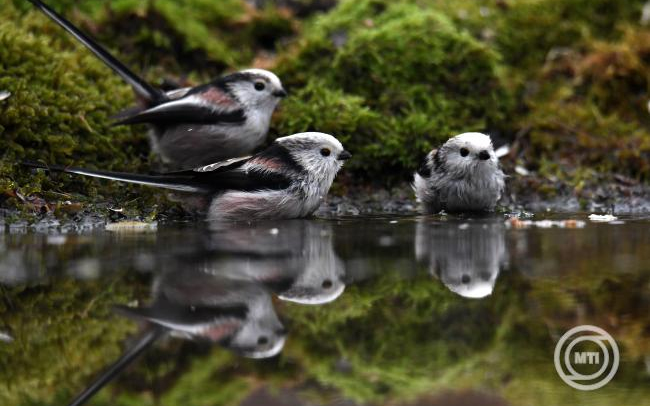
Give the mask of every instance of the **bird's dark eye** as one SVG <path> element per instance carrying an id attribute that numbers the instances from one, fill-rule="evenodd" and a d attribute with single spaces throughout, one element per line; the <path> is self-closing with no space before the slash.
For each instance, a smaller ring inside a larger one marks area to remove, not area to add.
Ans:
<path id="1" fill-rule="evenodd" d="M 259 337 L 257 342 L 259 346 L 260 345 L 264 345 L 268 344 L 268 338 L 266 336 L 262 336 L 260 337 Z"/>
<path id="2" fill-rule="evenodd" d="M 324 148 L 320 150 L 321 155 L 325 157 L 329 156 L 331 153 L 330 149 L 326 148 Z"/>
<path id="3" fill-rule="evenodd" d="M 258 91 L 261 91 L 265 89 L 265 84 L 262 82 L 257 82 L 254 84 L 254 88 Z"/>
<path id="4" fill-rule="evenodd" d="M 464 157 L 468 156 L 469 154 L 469 150 L 466 148 L 461 148 L 460 151 L 461 156 Z"/>
<path id="5" fill-rule="evenodd" d="M 333 285 L 332 281 L 328 279 L 327 279 L 322 282 L 322 288 L 327 289 L 331 288 Z"/>

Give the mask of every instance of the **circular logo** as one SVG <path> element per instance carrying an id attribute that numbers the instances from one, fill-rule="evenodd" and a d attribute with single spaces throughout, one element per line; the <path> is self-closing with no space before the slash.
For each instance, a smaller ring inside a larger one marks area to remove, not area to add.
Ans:
<path id="1" fill-rule="evenodd" d="M 582 325 L 573 328 L 566 332 L 557 343 L 554 352 L 554 361 L 557 372 L 562 380 L 575 389 L 586 391 L 594 390 L 602 387 L 611 381 L 618 370 L 620 357 L 618 347 L 611 335 L 601 328 L 590 325 Z"/>

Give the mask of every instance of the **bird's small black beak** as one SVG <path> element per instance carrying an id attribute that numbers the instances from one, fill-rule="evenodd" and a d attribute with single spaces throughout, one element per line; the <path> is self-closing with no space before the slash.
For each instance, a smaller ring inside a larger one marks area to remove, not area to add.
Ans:
<path id="1" fill-rule="evenodd" d="M 486 160 L 490 159 L 490 155 L 488 151 L 484 150 L 478 154 L 478 158 L 481 160 Z"/>
<path id="2" fill-rule="evenodd" d="M 352 156 L 353 155 L 349 152 L 345 150 L 338 155 L 337 159 L 340 160 L 344 161 L 350 159 Z"/>
<path id="3" fill-rule="evenodd" d="M 284 98 L 288 96 L 288 94 L 285 89 L 281 89 L 274 92 L 273 91 L 273 96 L 277 97 L 278 98 Z"/>

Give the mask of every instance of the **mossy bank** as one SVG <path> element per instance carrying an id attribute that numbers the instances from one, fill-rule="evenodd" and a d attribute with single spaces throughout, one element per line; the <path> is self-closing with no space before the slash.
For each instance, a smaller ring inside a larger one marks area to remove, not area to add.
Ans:
<path id="1" fill-rule="evenodd" d="M 269 68 L 277 72 L 291 93 L 274 118 L 270 138 L 315 129 L 336 135 L 355 156 L 342 173 L 333 192 L 342 193 L 357 185 L 386 188 L 405 184 L 424 153 L 454 134 L 467 131 L 489 132 L 498 144 L 510 143 L 512 152 L 503 159 L 514 194 L 531 192 L 551 198 L 561 193 L 582 198 L 586 191 L 618 180 L 630 185 L 644 185 L 650 177 L 650 118 L 648 111 L 650 49 L 646 46 L 650 31 L 641 14 L 642 2 L 533 0 L 485 2 L 438 0 L 344 0 L 327 12 L 308 13 L 309 5 L 291 8 L 292 2 L 259 2 L 259 9 L 242 0 L 215 2 L 202 0 L 141 2 L 131 0 L 74 2 L 58 0 L 50 3 L 100 40 L 152 83 L 162 86 L 202 82 L 227 71 L 250 66 Z M 135 102 L 130 89 L 83 48 L 23 1 L 0 0 L 3 10 L 0 31 L 0 88 L 12 94 L 0 103 L 0 190 L 2 206 L 29 212 L 47 210 L 66 216 L 62 202 L 81 203 L 81 209 L 93 201 L 128 208 L 131 217 L 154 218 L 176 206 L 156 191 L 64 176 L 49 177 L 23 169 L 17 163 L 24 160 L 118 170 L 149 170 L 152 164 L 144 127 L 113 127 L 109 117 Z"/>

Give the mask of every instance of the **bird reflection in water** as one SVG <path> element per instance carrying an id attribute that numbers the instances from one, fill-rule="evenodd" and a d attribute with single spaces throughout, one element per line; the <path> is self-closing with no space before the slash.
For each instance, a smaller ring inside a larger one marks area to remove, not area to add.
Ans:
<path id="1" fill-rule="evenodd" d="M 242 356 L 256 359 L 273 357 L 283 350 L 287 333 L 273 306 L 272 294 L 284 301 L 311 305 L 324 304 L 335 300 L 343 293 L 345 272 L 343 262 L 334 252 L 331 229 L 324 223 L 296 221 L 278 223 L 261 223 L 254 225 L 221 226 L 211 231 L 209 238 L 193 251 L 160 259 L 159 273 L 153 278 L 151 304 L 135 307 L 117 306 L 118 313 L 141 322 L 142 326 L 138 339 L 124 354 L 70 404 L 81 405 L 131 363 L 156 341 L 163 337 L 174 337 L 216 343 Z"/>
<path id="2" fill-rule="evenodd" d="M 119 311 L 126 316 L 166 328 L 170 336 L 218 343 L 245 357 L 254 358 L 267 358 L 279 354 L 284 344 L 286 332 L 273 307 L 271 297 L 267 289 L 255 281 L 247 280 L 233 280 L 220 275 L 214 275 L 195 270 L 184 271 L 180 270 L 161 275 L 154 283 L 154 298 L 151 305 L 137 308 L 119 307 Z"/>
<path id="3" fill-rule="evenodd" d="M 451 291 L 463 297 L 478 299 L 486 297 L 492 294 L 501 268 L 507 261 L 505 241 L 505 227 L 501 221 L 488 222 L 484 221 L 476 222 L 471 221 L 460 223 L 455 227 L 449 224 L 436 224 L 423 220 L 416 225 L 415 253 L 418 260 L 428 264 L 430 274 L 436 277 Z"/>
<path id="4" fill-rule="evenodd" d="M 334 251 L 332 230 L 326 223 L 306 222 L 295 220 L 277 224 L 271 223 L 264 226 L 233 227 L 232 229 L 221 229 L 212 235 L 212 251 L 229 254 L 211 262 L 208 272 L 221 274 L 234 279 L 244 278 L 257 281 L 270 289 L 282 300 L 308 305 L 326 304 L 337 299 L 345 289 L 345 268 L 343 262 Z"/>

